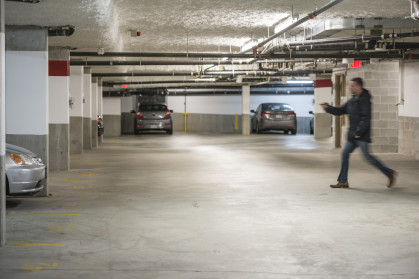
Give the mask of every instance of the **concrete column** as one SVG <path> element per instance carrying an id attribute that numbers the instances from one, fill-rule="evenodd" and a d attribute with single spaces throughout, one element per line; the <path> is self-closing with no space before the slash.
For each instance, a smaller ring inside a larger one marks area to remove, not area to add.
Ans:
<path id="1" fill-rule="evenodd" d="M 243 85 L 242 88 L 242 135 L 250 135 L 250 108 L 250 86 L 248 85 Z"/>
<path id="2" fill-rule="evenodd" d="M 6 243 L 6 193 L 5 170 L 5 144 L 6 140 L 5 117 L 5 27 L 4 0 L 0 0 L 0 246 L 4 246 Z"/>
<path id="3" fill-rule="evenodd" d="M 113 137 L 121 135 L 121 97 L 108 97 L 103 99 L 103 115 L 105 130 L 105 137 Z"/>
<path id="4" fill-rule="evenodd" d="M 48 93 L 48 42 L 47 29 L 34 26 L 7 26 L 6 35 L 6 142 L 26 148 L 37 154 L 48 167 L 49 165 L 49 140 L 48 136 L 49 132 Z M 48 183 L 44 183 L 47 185 L 37 194 L 40 196 L 48 196 Z"/>
<path id="5" fill-rule="evenodd" d="M 56 47 L 49 49 L 49 170 L 69 170 L 70 166 L 70 144 L 69 105 L 70 68 L 69 64 L 70 56 L 69 48 Z"/>
<path id="6" fill-rule="evenodd" d="M 100 78 L 98 78 L 98 116 L 99 114 L 102 118 L 102 122 L 103 120 L 103 92 L 102 79 Z M 98 139 L 99 144 L 103 143 L 103 135 L 101 135 Z"/>
<path id="7" fill-rule="evenodd" d="M 91 116 L 92 130 L 91 128 L 92 134 L 92 147 L 97 147 L 98 145 L 98 131 L 97 127 L 98 97 L 98 87 L 97 78 L 93 78 L 91 86 L 92 90 L 91 92 L 92 96 Z"/>
<path id="8" fill-rule="evenodd" d="M 332 83 L 330 79 L 325 79 L 321 80 L 315 80 L 314 98 L 315 102 L 314 107 L 314 138 L 319 139 L 333 136 L 332 135 L 331 129 L 332 121 L 332 117 L 327 113 L 323 110 L 320 104 L 326 102 L 330 104 L 332 96 Z"/>
<path id="9" fill-rule="evenodd" d="M 81 154 L 83 151 L 83 91 L 84 71 L 82 66 L 70 66 L 70 98 L 71 102 L 70 111 L 70 154 Z"/>
<path id="10" fill-rule="evenodd" d="M 91 69 L 89 68 L 84 68 L 83 83 L 84 102 L 83 105 L 83 149 L 91 149 L 92 147 L 92 138 L 91 134 L 92 129 L 91 120 L 91 80 L 92 82 L 91 73 Z"/>

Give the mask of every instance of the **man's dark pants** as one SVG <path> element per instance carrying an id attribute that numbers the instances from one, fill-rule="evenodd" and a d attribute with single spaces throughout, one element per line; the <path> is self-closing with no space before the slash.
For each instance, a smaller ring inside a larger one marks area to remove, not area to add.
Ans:
<path id="1" fill-rule="evenodd" d="M 358 147 L 360 147 L 364 157 L 366 161 L 372 165 L 377 168 L 384 174 L 388 177 L 391 175 L 391 170 L 382 164 L 379 160 L 369 153 L 369 143 L 365 141 L 357 140 L 352 141 L 347 141 L 347 142 L 342 152 L 341 170 L 338 178 L 338 182 L 348 182 L 348 178 L 349 160 L 350 154 Z"/>

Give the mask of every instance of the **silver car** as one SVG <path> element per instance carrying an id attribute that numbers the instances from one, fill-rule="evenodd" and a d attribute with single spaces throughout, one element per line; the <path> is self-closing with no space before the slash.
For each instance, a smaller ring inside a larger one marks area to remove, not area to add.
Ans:
<path id="1" fill-rule="evenodd" d="M 135 135 L 142 131 L 157 130 L 161 131 L 165 131 L 169 134 L 173 134 L 173 123 L 171 114 L 174 111 L 169 110 L 165 104 L 140 104 L 140 105 L 137 111 L 136 120 L 136 125 L 134 129 Z"/>
<path id="2" fill-rule="evenodd" d="M 254 115 L 251 123 L 252 127 L 252 131 L 259 133 L 266 130 L 283 130 L 286 135 L 290 132 L 295 135 L 297 132 L 297 118 L 293 108 L 289 104 L 283 103 L 263 103 L 258 106 L 257 110 L 251 110 Z"/>
<path id="3" fill-rule="evenodd" d="M 10 144 L 6 144 L 6 155 L 5 166 L 7 194 L 9 195 L 22 194 L 32 194 L 38 192 L 44 188 L 46 176 L 46 167 L 38 156 L 32 152 L 21 147 Z"/>

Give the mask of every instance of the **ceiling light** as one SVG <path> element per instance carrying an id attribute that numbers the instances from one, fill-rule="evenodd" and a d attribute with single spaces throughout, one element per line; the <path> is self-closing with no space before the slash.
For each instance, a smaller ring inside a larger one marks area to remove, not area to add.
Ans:
<path id="1" fill-rule="evenodd" d="M 312 84 L 315 83 L 311 80 L 288 80 L 287 83 L 290 84 Z"/>

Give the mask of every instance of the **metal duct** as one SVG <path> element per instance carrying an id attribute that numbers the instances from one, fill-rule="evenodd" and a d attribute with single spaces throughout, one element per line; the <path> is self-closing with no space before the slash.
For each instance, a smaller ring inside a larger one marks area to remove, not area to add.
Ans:
<path id="1" fill-rule="evenodd" d="M 313 11 L 309 13 L 304 17 L 303 18 L 298 20 L 282 30 L 274 34 L 257 45 L 241 52 L 242 53 L 246 53 L 250 51 L 254 51 L 255 53 L 259 47 L 263 47 L 265 45 L 269 42 L 292 29 L 300 25 L 309 20 L 313 19 L 325 11 L 344 1 L 345 0 L 334 0 L 329 3 L 325 5 L 320 8 Z"/>
<path id="2" fill-rule="evenodd" d="M 66 25 L 64 26 L 52 26 L 48 27 L 48 36 L 70 36 L 74 33 L 75 29 L 75 27 L 70 25 Z"/>
<path id="3" fill-rule="evenodd" d="M 36 4 L 40 2 L 40 0 L 5 0 L 11 2 L 16 2 L 27 3 Z"/>
<path id="4" fill-rule="evenodd" d="M 374 50 L 376 46 L 376 41 L 371 41 L 367 43 L 360 42 L 340 43 L 329 44 L 313 45 L 308 44 L 301 46 L 296 46 L 290 47 L 291 50 L 296 51 L 310 50 L 317 51 L 327 51 L 350 50 Z M 394 43 L 388 42 L 385 46 L 386 49 L 391 50 L 396 50 L 419 49 L 419 43 Z"/>
<path id="5" fill-rule="evenodd" d="M 375 41 L 389 39 L 397 39 L 402 38 L 417 37 L 419 36 L 419 32 L 411 32 L 409 33 L 404 33 L 396 34 L 398 33 L 390 34 L 376 35 L 347 37 L 327 39 L 312 40 L 296 42 L 291 42 L 286 44 L 286 47 L 291 48 L 289 47 L 294 47 L 308 45 L 317 45 L 335 43 L 355 42 L 354 41 L 360 42 L 371 41 L 371 40 Z"/>
<path id="6" fill-rule="evenodd" d="M 419 1 L 417 0 L 411 0 L 412 2 L 413 7 L 415 12 L 413 13 L 412 14 L 412 19 L 417 20 L 419 20 Z"/>

